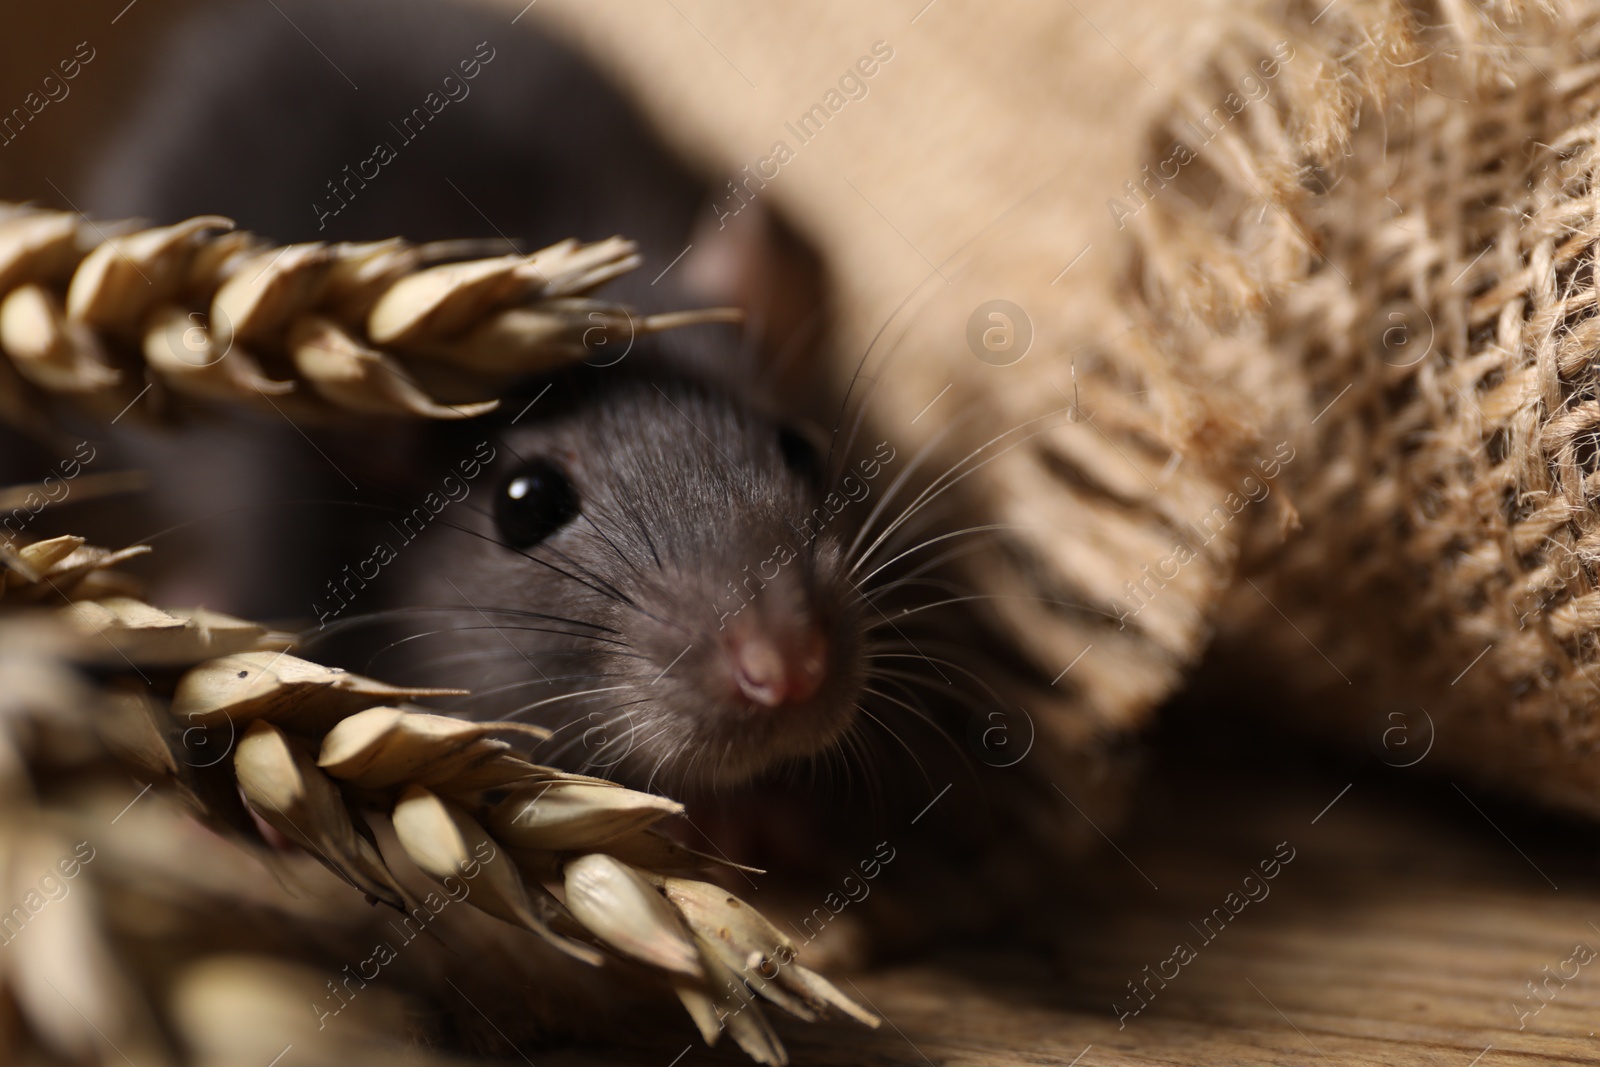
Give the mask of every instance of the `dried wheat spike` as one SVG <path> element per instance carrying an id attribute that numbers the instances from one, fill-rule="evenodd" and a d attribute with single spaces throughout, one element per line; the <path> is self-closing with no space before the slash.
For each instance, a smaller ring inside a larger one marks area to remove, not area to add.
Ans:
<path id="1" fill-rule="evenodd" d="M 442 926 L 438 974 L 463 981 L 466 967 L 511 991 L 570 982 L 563 968 L 650 981 L 680 1000 L 709 1044 L 726 1032 L 758 1063 L 783 1065 L 788 1059 L 757 999 L 809 1021 L 837 1012 L 874 1027 L 879 1020 L 796 960 L 796 945 L 746 903 L 693 875 L 724 863 L 677 844 L 656 826 L 684 810 L 672 800 L 531 763 L 513 747 L 517 738 L 544 739 L 546 731 L 519 723 L 467 723 L 408 703 L 455 692 L 400 688 L 294 657 L 289 636 L 205 609 L 161 610 L 129 596 L 83 596 L 90 578 L 143 547 L 115 553 L 60 538 L 24 545 L 7 564 L 0 608 L 0 790 L 10 806 L 0 824 L 0 873 L 62 848 L 47 830 L 83 821 L 65 808 L 85 798 L 61 786 L 63 765 L 139 779 L 168 801 L 149 801 L 151 849 L 174 856 L 193 846 L 197 817 L 218 835 L 205 849 L 245 848 L 279 866 L 287 848 L 294 882 L 308 885 L 306 863 L 320 864 L 342 881 L 326 889 L 345 909 L 366 899 L 412 917 L 433 912 L 441 891 L 484 917 L 529 933 L 562 954 L 541 965 L 485 958 L 483 944 L 453 943 Z M 331 919 L 289 909 L 289 925 L 269 946 L 240 957 L 225 926 L 229 908 L 205 868 L 170 869 L 146 858 L 136 878 L 106 876 L 60 916 L 73 929 L 37 943 L 53 962 L 34 964 L 93 1000 L 80 1019 L 30 987 L 30 977 L 0 970 L 20 1009 L 16 1042 L 75 1057 L 95 1050 L 83 1022 L 145 1051 L 152 1063 L 227 1062 L 270 1034 L 320 1033 L 303 999 L 298 1020 L 276 1017 L 305 981 Z M 131 935 L 118 926 L 153 897 L 205 902 L 190 908 L 159 980 L 123 952 Z M 182 1033 L 197 1060 L 162 1045 L 169 1031 Z M 262 824 L 279 840 L 277 852 L 262 849 Z M 92 667 L 99 684 L 69 668 Z"/>
<path id="2" fill-rule="evenodd" d="M 0 603 L 71 602 L 82 597 L 106 594 L 115 590 L 129 591 L 128 583 L 109 569 L 117 564 L 150 551 L 148 546 L 133 546 L 117 551 L 87 545 L 83 538 L 62 536 L 45 540 L 23 543 L 19 546 L 0 545 Z"/>
<path id="3" fill-rule="evenodd" d="M 401 241 L 274 246 L 217 216 L 201 216 L 168 227 L 100 226 L 78 215 L 0 203 L 0 393 L 62 398 L 101 416 L 118 413 L 148 388 L 159 390 L 149 410 L 166 410 L 168 400 L 237 403 L 313 417 L 341 410 L 373 415 L 446 419 L 468 418 L 494 409 L 496 393 L 513 379 L 582 360 L 601 344 L 623 349 L 637 336 L 696 322 L 738 320 L 728 309 L 640 317 L 621 305 L 589 298 L 594 289 L 640 264 L 634 243 L 617 237 L 585 245 L 570 239 L 533 253 L 463 261 L 473 242 L 414 244 Z M 23 422 L 38 416 L 23 396 L 7 395 L 0 416 Z"/>

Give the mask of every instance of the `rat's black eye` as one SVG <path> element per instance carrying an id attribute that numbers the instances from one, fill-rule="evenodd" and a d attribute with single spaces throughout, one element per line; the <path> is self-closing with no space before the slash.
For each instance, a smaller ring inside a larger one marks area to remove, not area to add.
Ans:
<path id="1" fill-rule="evenodd" d="M 798 431 L 787 427 L 781 427 L 778 432 L 778 443 L 784 462 L 794 473 L 811 480 L 815 480 L 821 472 L 822 460 L 818 450 L 808 438 Z"/>
<path id="2" fill-rule="evenodd" d="M 511 474 L 502 485 L 494 503 L 494 517 L 500 535 L 507 545 L 518 548 L 527 548 L 537 544 L 573 519 L 579 513 L 579 498 L 570 480 L 560 468 L 550 461 L 537 459 L 525 464 Z"/>

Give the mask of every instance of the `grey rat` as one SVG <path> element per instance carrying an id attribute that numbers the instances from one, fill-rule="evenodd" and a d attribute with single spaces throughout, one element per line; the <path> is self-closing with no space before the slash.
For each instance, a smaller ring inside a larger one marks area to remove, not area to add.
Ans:
<path id="1" fill-rule="evenodd" d="M 774 223 L 705 231 L 707 184 L 681 165 L 587 64 L 525 25 L 459 6 L 359 1 L 323 6 L 286 0 L 278 5 L 222 5 L 182 27 L 99 165 L 87 201 L 94 212 L 169 220 L 215 211 L 279 240 L 496 237 L 531 247 L 561 238 L 624 234 L 640 241 L 647 262 L 616 294 L 660 310 L 695 301 L 688 279 L 716 276 L 771 329 L 765 336 L 699 328 L 527 387 L 496 419 L 411 433 L 389 428 L 379 455 L 367 430 L 318 438 L 327 466 L 295 439 L 302 429 L 260 420 L 203 431 L 240 456 L 236 472 L 194 478 L 193 439 L 139 439 L 142 457 L 166 473 L 167 499 L 197 520 L 194 538 L 233 552 L 218 568 L 237 573 L 239 554 L 265 560 L 246 601 L 213 606 L 318 618 L 317 649 L 388 607 L 382 643 L 403 642 L 373 669 L 411 681 L 472 687 L 474 715 L 516 715 L 563 728 L 544 754 L 648 784 L 733 786 L 781 765 L 836 752 L 860 721 L 871 607 L 848 573 L 847 536 L 868 510 L 832 484 L 856 461 L 881 474 L 896 458 L 887 443 L 866 457 L 824 456 L 792 420 L 795 377 L 770 373 L 820 313 L 815 263 Z M 481 463 L 466 494 L 413 545 L 406 517 L 462 462 Z M 396 148 L 377 176 L 351 185 L 349 164 L 368 158 L 374 140 Z M 418 131 L 395 124 L 440 91 L 456 96 Z M 365 512 L 301 502 L 347 495 L 350 481 Z M 697 259 L 649 280 L 693 242 L 703 245 Z M 535 537 L 514 527 L 543 508 L 546 528 Z M 230 490 L 240 509 L 231 518 L 213 513 Z"/>
<path id="2" fill-rule="evenodd" d="M 1015 869 L 978 893 L 953 895 L 985 849 L 1003 849 L 1034 873 L 1048 865 L 1014 840 L 1052 822 L 1053 795 L 1014 805 L 987 801 L 1026 782 L 988 749 L 1000 721 L 1021 752 L 1032 746 L 1031 726 L 1001 683 L 1028 667 L 980 626 L 938 561 L 982 542 L 915 540 L 962 513 L 920 463 L 861 423 L 864 383 L 847 411 L 805 363 L 827 314 L 819 259 L 759 204 L 707 227 L 709 183 L 679 162 L 589 66 L 522 23 L 471 6 L 376 0 L 279 0 L 202 9 L 152 60 L 150 93 L 133 104 L 80 203 L 93 213 L 170 220 L 213 211 L 278 240 L 510 238 L 527 250 L 564 237 L 638 239 L 646 264 L 607 293 L 652 312 L 729 301 L 750 312 L 750 327 L 680 330 L 525 385 L 492 417 L 423 429 L 353 424 L 334 433 L 253 416 L 133 442 L 163 504 L 154 558 L 178 558 L 185 576 L 215 564 L 176 598 L 303 625 L 304 654 L 397 681 L 472 689 L 472 696 L 440 705 L 465 715 L 541 722 L 556 732 L 535 757 L 687 799 L 696 829 L 730 857 L 827 882 L 872 856 L 900 855 L 887 878 L 915 888 L 851 910 L 882 941 L 984 921 L 1032 880 Z M 326 189 L 485 42 L 495 51 L 470 86 L 332 214 Z M 897 848 L 912 833 L 938 834 L 935 847 Z"/>

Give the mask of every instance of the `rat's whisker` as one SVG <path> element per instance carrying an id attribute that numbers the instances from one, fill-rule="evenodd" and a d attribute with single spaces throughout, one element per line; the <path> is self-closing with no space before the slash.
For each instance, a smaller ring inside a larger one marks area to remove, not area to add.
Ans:
<path id="1" fill-rule="evenodd" d="M 535 749 L 542 763 L 559 766 L 562 758 L 575 745 L 596 730 L 605 731 L 615 722 L 620 720 L 603 721 L 597 726 L 592 725 L 594 716 L 607 714 L 625 705 L 612 705 L 608 707 L 589 712 L 581 717 L 571 719 L 552 729 L 550 736 Z M 588 727 L 566 737 L 553 749 L 545 750 L 561 733 L 571 727 Z"/>
<path id="2" fill-rule="evenodd" d="M 864 785 L 868 803 L 869 817 L 874 821 L 881 821 L 885 807 L 884 786 L 881 776 L 872 773 L 871 755 L 861 719 L 854 717 L 846 730 L 841 734 L 835 743 L 841 764 L 844 768 L 849 789 L 853 792 L 857 768 Z"/>
<path id="3" fill-rule="evenodd" d="M 652 768 L 644 787 L 644 792 L 651 792 L 656 775 L 667 762 L 675 753 L 673 749 L 669 748 L 661 754 L 661 755 Z M 664 728 L 643 743 L 646 747 L 666 733 L 666 729 Z"/>
<path id="4" fill-rule="evenodd" d="M 279 513 L 285 508 L 309 506 L 344 507 L 352 506 L 369 507 L 388 507 L 367 503 L 325 498 L 300 498 L 288 500 L 267 500 L 225 508 L 220 508 L 149 533 L 133 537 L 128 544 L 150 544 L 199 524 L 247 512 L 268 511 Z"/>
<path id="5" fill-rule="evenodd" d="M 747 355 L 740 360 L 741 365 L 759 364 L 755 384 L 757 392 L 769 396 L 781 381 L 782 375 L 790 370 L 796 359 L 807 352 L 807 347 L 818 339 L 827 320 L 825 310 L 819 306 L 811 309 L 780 346 L 773 350 L 769 358 L 758 361 L 749 354 L 759 348 L 761 338 L 760 321 L 754 324 L 759 328 L 746 328 L 744 332 L 747 339 L 745 346 Z"/>
<path id="6" fill-rule="evenodd" d="M 914 702 L 907 703 L 879 690 L 873 688 L 869 685 L 863 685 L 862 691 L 890 702 L 909 713 L 919 722 L 928 727 L 953 746 L 954 742 L 948 736 L 941 725 L 933 717 L 926 707 L 922 706 L 919 700 L 909 694 L 907 699 Z M 887 676 L 881 674 L 867 681 L 886 680 Z"/>
<path id="7" fill-rule="evenodd" d="M 987 707 L 973 694 L 962 689 L 942 686 L 923 676 L 907 672 L 895 672 L 879 668 L 872 673 L 872 678 L 893 686 L 919 708 L 923 707 L 921 700 L 907 682 L 916 682 L 940 700 L 953 699 L 971 714 L 981 714 Z M 986 793 L 986 787 L 979 774 L 978 768 L 969 751 L 962 749 L 948 731 L 934 723 L 930 716 L 925 713 L 918 717 L 924 720 L 955 755 L 959 766 L 965 771 L 972 784 L 980 794 Z"/>
<path id="8" fill-rule="evenodd" d="M 879 784 L 874 777 L 867 772 L 867 766 L 861 748 L 862 743 L 861 720 L 853 718 L 846 730 L 841 733 L 834 745 L 845 774 L 847 785 L 847 795 L 853 795 L 856 770 L 859 766 L 868 793 L 869 809 L 875 819 L 879 813 L 878 804 Z"/>
<path id="9" fill-rule="evenodd" d="M 474 690 L 470 697 L 465 699 L 469 702 L 522 689 L 545 685 L 553 685 L 559 682 L 591 681 L 612 679 L 624 676 L 613 672 L 594 673 L 536 678 L 527 678 L 486 689 Z"/>
<path id="10" fill-rule="evenodd" d="M 583 585 L 605 597 L 625 603 L 630 603 L 618 593 L 587 581 L 525 551 L 517 549 L 498 539 L 449 520 L 435 517 L 429 527 L 449 530 L 482 540 L 512 552 L 531 562 L 536 563 L 578 584 Z M 368 501 L 331 501 L 341 506 L 360 508 L 380 512 L 411 514 L 410 510 Z M 467 509 L 488 518 L 489 513 L 483 509 L 467 503 L 464 499 L 457 504 Z"/>
<path id="11" fill-rule="evenodd" d="M 628 647 L 597 635 L 578 634 L 538 627 L 499 627 L 489 626 L 454 627 L 423 631 L 394 640 L 373 652 L 364 662 L 362 671 L 371 673 L 380 658 L 408 643 L 434 637 L 446 637 L 479 630 L 495 630 L 503 635 L 508 629 L 512 632 L 540 632 L 557 633 L 569 637 L 617 644 L 621 647 Z M 527 652 L 511 644 L 512 649 L 526 657 Z M 616 656 L 634 655 L 629 653 L 613 652 Z M 500 652 L 499 648 L 484 651 Z"/>
<path id="12" fill-rule="evenodd" d="M 520 609 L 487 607 L 483 608 L 464 605 L 415 605 L 378 610 L 347 616 L 314 631 L 308 628 L 295 636 L 300 644 L 313 644 L 323 639 L 357 628 L 402 619 L 411 615 L 434 614 L 457 614 L 466 613 L 519 618 L 532 618 L 602 631 L 620 636 L 621 631 L 595 623 L 563 616 Z"/>
<path id="13" fill-rule="evenodd" d="M 670 725 L 664 727 L 640 742 L 634 736 L 638 727 L 630 722 L 627 736 L 629 740 L 628 747 L 611 762 L 603 762 L 600 757 L 617 742 L 608 740 L 588 759 L 580 765 L 580 773 L 597 768 L 608 768 L 616 765 L 640 749 L 647 748 L 669 732 Z M 672 754 L 670 747 L 657 762 L 655 770 Z M 625 718 L 631 719 L 631 713 L 626 713 L 611 722 L 608 726 L 613 725 Z M 650 788 L 648 782 L 644 791 L 648 792 Z M 651 775 L 652 781 L 655 771 Z"/>
<path id="14" fill-rule="evenodd" d="M 623 564 L 631 569 L 636 573 L 643 573 L 638 565 L 619 548 L 609 535 L 595 522 L 588 509 L 580 510 L 579 515 L 612 551 Z"/>
<path id="15" fill-rule="evenodd" d="M 903 578 L 915 578 L 922 577 L 951 561 L 989 546 L 987 541 L 974 539 L 953 546 L 924 560 L 898 577 Z"/>
<path id="16" fill-rule="evenodd" d="M 959 687 L 949 687 L 929 676 L 912 671 L 898 670 L 875 665 L 869 671 L 869 678 L 882 679 L 899 685 L 904 692 L 907 684 L 917 684 L 939 698 L 947 698 L 956 700 L 969 710 L 981 707 L 975 695 Z"/>
<path id="17" fill-rule="evenodd" d="M 927 459 L 934 455 L 937 449 L 949 435 L 955 431 L 969 416 L 962 414 L 948 422 L 920 446 L 909 462 L 899 471 L 872 508 L 846 550 L 846 558 L 857 559 L 856 554 L 874 525 L 903 487 Z"/>
<path id="18" fill-rule="evenodd" d="M 465 534 L 501 547 L 531 562 L 536 563 L 607 598 L 623 604 L 665 625 L 675 625 L 645 611 L 612 584 L 558 550 L 549 549 L 555 556 L 574 570 L 582 573 L 582 578 L 522 549 L 515 548 L 504 541 L 450 520 L 435 518 L 430 526 Z M 381 511 L 411 513 L 397 507 L 367 502 L 346 502 L 350 505 Z M 462 498 L 457 505 L 492 521 L 491 512 Z"/>
<path id="19" fill-rule="evenodd" d="M 648 525 L 628 501 L 623 500 L 621 506 L 644 541 L 649 550 L 658 570 L 663 570 L 664 566 L 653 540 L 650 536 Z"/>
<path id="20" fill-rule="evenodd" d="M 500 634 L 530 632 L 555 634 L 565 637 L 613 645 L 623 648 L 630 647 L 617 640 L 594 634 L 576 634 L 565 631 L 542 627 L 514 626 L 498 626 L 490 625 L 455 627 L 427 631 L 402 637 L 388 643 L 371 654 L 365 662 L 363 670 L 370 670 L 380 658 L 408 643 L 429 638 L 478 631 L 493 630 Z M 508 647 L 525 657 L 529 654 L 528 650 L 519 648 L 507 638 Z M 614 652 L 608 654 L 620 656 L 638 656 L 634 653 Z"/>
<path id="21" fill-rule="evenodd" d="M 1011 706 L 1011 702 L 1006 700 L 980 675 L 964 666 L 943 658 L 922 653 L 890 653 L 874 653 L 872 660 L 887 660 L 910 659 L 924 661 L 945 666 L 975 682 L 995 704 L 1002 708 Z M 959 700 L 962 690 L 953 686 L 941 686 L 915 672 L 897 672 L 891 675 L 905 682 L 915 682 L 936 693 L 956 695 Z M 891 669 L 874 664 L 869 671 L 880 676 L 890 676 Z M 929 641 L 930 647 L 946 647 L 944 642 Z"/>
<path id="22" fill-rule="evenodd" d="M 597 727 L 592 725 L 571 735 L 554 749 L 539 757 L 545 762 L 559 766 L 562 758 L 578 744 L 598 732 L 607 739 L 595 753 L 596 758 L 612 745 L 611 730 L 625 720 L 629 721 L 628 737 L 632 737 L 636 728 L 632 721 L 633 712 L 623 710 L 646 702 L 649 698 L 640 699 L 616 704 L 587 713 L 556 728 L 543 744 L 548 745 L 557 735 L 570 726 L 582 726 L 593 722 L 595 716 L 604 716 L 617 711 L 623 712 L 611 719 L 603 719 Z M 590 766 L 593 756 L 582 765 Z M 595 763 L 594 765 L 607 766 L 612 765 Z"/>
<path id="23" fill-rule="evenodd" d="M 498 683 L 505 678 L 525 678 L 528 660 L 521 656 L 507 655 L 507 649 L 497 644 L 473 648 L 464 651 L 434 656 L 407 657 L 406 663 L 407 675 L 441 681 L 450 676 L 446 673 L 468 668 L 474 671 L 471 681 L 471 695 L 463 698 L 463 703 L 470 703 L 500 690 L 485 687 Z M 540 661 L 545 663 L 562 658 L 577 660 L 580 668 L 595 654 L 586 650 L 546 650 L 540 653 Z M 549 684 L 556 681 L 607 678 L 615 675 L 590 673 L 559 676 L 555 678 L 545 675 L 529 680 L 527 684 Z"/>
<path id="24" fill-rule="evenodd" d="M 551 546 L 545 546 L 550 553 L 567 566 L 583 575 L 581 578 L 523 549 L 519 549 L 502 540 L 453 522 L 436 520 L 434 525 L 472 536 L 496 545 L 532 562 L 537 563 L 607 598 L 623 604 L 665 625 L 673 625 L 644 610 L 613 584 L 574 560 L 567 554 Z M 460 505 L 486 518 L 493 518 L 489 511 L 474 505 L 467 504 L 463 501 Z"/>
<path id="25" fill-rule="evenodd" d="M 932 779 L 928 774 L 920 758 L 912 747 L 905 742 L 891 727 L 862 703 L 856 705 L 859 712 L 868 720 L 874 723 L 896 741 L 911 759 L 931 791 L 933 787 Z M 862 692 L 896 703 L 894 699 L 874 690 L 864 688 Z"/>
<path id="26" fill-rule="evenodd" d="M 600 634 L 580 633 L 549 627 L 510 624 L 500 625 L 487 623 L 478 625 L 449 627 L 421 632 L 397 639 L 385 647 L 385 651 L 409 642 L 429 637 L 481 631 L 493 631 L 504 634 L 517 633 L 541 633 L 626 648 L 632 647 L 618 638 L 604 636 Z"/>
<path id="27" fill-rule="evenodd" d="M 507 656 L 505 646 L 489 645 L 468 648 L 462 651 L 417 658 L 407 663 L 421 673 L 438 668 L 451 668 L 476 664 L 514 668 L 520 663 L 526 662 L 517 657 Z M 563 658 L 584 659 L 595 657 L 595 651 L 588 649 L 537 649 L 541 659 L 550 660 Z M 635 653 L 612 652 L 607 655 L 630 658 L 645 658 Z"/>
<path id="28" fill-rule="evenodd" d="M 913 616 L 925 611 L 960 603 L 980 601 L 1013 601 L 1038 603 L 1098 615 L 1111 620 L 1121 618 L 1113 612 L 1082 602 L 1077 603 L 1023 594 L 965 594 L 953 598 L 925 603 L 916 607 L 904 609 L 893 618 L 897 622 L 908 616 Z M 918 584 L 937 585 L 932 580 L 919 579 L 914 582 L 909 581 L 904 584 Z"/>
<path id="29" fill-rule="evenodd" d="M 916 651 L 905 652 L 888 652 L 876 653 L 871 658 L 875 660 L 911 660 L 931 663 L 949 667 L 971 678 L 998 700 L 998 696 L 981 677 L 966 667 L 938 656 L 932 656 Z M 927 641 L 930 647 L 937 646 L 939 642 Z"/>
<path id="30" fill-rule="evenodd" d="M 551 546 L 551 551 L 585 574 L 589 578 L 604 585 L 620 599 L 630 602 L 622 592 L 589 569 L 577 565 L 567 557 Z M 497 515 L 490 510 L 477 505 L 468 505 L 468 509 L 482 517 L 498 529 L 499 523 Z M 518 451 L 506 440 L 502 437 L 499 443 L 511 453 L 522 467 L 528 467 L 528 458 Z M 586 508 L 578 508 L 577 516 L 585 519 L 594 528 L 594 523 L 588 516 Z M 619 551 L 618 553 L 625 564 L 629 562 Z M 596 531 L 604 539 L 604 534 L 595 527 Z M 501 542 L 510 549 L 511 545 Z M 609 545 L 616 551 L 616 545 Z M 536 543 L 544 544 L 543 540 Z"/>
<path id="31" fill-rule="evenodd" d="M 874 587 L 866 593 L 869 601 L 875 602 L 887 594 L 904 588 L 931 588 L 958 595 L 966 595 L 970 589 L 950 579 L 925 574 L 921 575 L 908 575 Z M 918 610 L 912 607 L 908 612 Z"/>
<path id="32" fill-rule="evenodd" d="M 964 470 L 959 469 L 992 446 L 1032 425 L 1061 416 L 1062 410 L 1055 410 L 1026 421 L 991 438 L 955 462 L 928 485 L 895 520 L 886 527 L 861 555 L 862 560 L 869 558 L 898 527 L 924 507 L 972 474 L 1000 458 L 1039 434 L 1056 427 L 1043 426 L 1033 430 L 988 457 Z"/>
<path id="33" fill-rule="evenodd" d="M 501 716 L 501 718 L 509 720 L 541 707 L 594 695 L 599 693 L 629 690 L 638 688 L 637 684 L 627 684 L 623 685 L 605 687 L 562 694 L 542 700 L 523 705 Z"/>
<path id="34" fill-rule="evenodd" d="M 862 577 L 857 584 L 864 585 L 885 569 L 916 552 L 956 537 L 999 530 L 1012 530 L 1022 528 L 1014 523 L 998 523 L 969 527 L 944 533 L 928 538 L 892 557 Z M 861 559 L 847 573 L 847 577 L 852 576 L 854 572 L 865 560 Z"/>
<path id="35" fill-rule="evenodd" d="M 679 766 L 676 770 L 677 776 L 676 793 L 686 795 L 690 793 L 694 786 L 693 769 L 695 762 L 699 759 L 699 749 L 691 749 L 687 762 Z"/>
<path id="36" fill-rule="evenodd" d="M 900 313 L 937 274 L 937 270 L 911 291 L 887 317 L 866 346 L 858 363 L 842 400 L 831 438 L 834 445 L 838 444 L 839 429 L 844 423 L 856 385 L 864 376 L 865 367 L 879 341 L 898 317 Z M 854 420 L 841 448 L 836 451 L 841 457 L 848 456 L 861 426 L 864 422 L 869 405 L 900 347 L 917 320 L 913 317 L 908 319 L 900 335 L 889 348 L 872 381 L 872 385 L 861 399 Z M 831 471 L 836 449 L 830 446 L 825 468 Z"/>

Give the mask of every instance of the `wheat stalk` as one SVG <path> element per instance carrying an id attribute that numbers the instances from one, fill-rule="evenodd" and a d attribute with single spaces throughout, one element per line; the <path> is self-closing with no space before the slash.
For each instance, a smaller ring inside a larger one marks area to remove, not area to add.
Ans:
<path id="1" fill-rule="evenodd" d="M 623 350 L 637 336 L 696 322 L 737 320 L 729 308 L 642 316 L 621 305 L 591 298 L 592 290 L 640 264 L 635 244 L 619 237 L 586 244 L 569 239 L 533 253 L 460 261 L 477 242 L 312 243 L 276 247 L 217 216 L 202 216 L 164 227 L 95 223 L 80 215 L 0 202 L 0 416 L 22 425 L 38 425 L 41 399 L 67 400 L 99 416 L 116 415 L 147 390 L 155 391 L 149 411 L 168 411 L 180 401 L 273 406 L 298 418 L 345 412 L 438 419 L 468 418 L 494 409 L 496 394 L 514 379 L 584 359 L 593 352 Z"/>
<path id="2" fill-rule="evenodd" d="M 289 636 L 205 609 L 163 610 L 142 602 L 111 567 L 146 550 L 140 545 L 116 553 L 60 537 L 23 545 L 0 564 L 0 784 L 9 801 L 0 828 L 0 885 L 16 899 L 82 834 L 111 856 L 84 885 L 40 913 L 49 921 L 0 947 L 0 983 L 18 1007 L 0 1026 L 11 1047 L 86 1062 L 188 1063 L 267 1062 L 288 1042 L 302 1040 L 330 1062 L 389 1048 L 407 1028 L 402 999 L 374 994 L 332 1040 L 322 1034 L 332 1009 L 308 1010 L 306 947 L 328 933 L 369 923 L 351 905 L 362 898 L 414 917 L 439 893 L 464 886 L 470 910 L 529 933 L 587 970 L 614 976 L 619 992 L 639 976 L 680 1000 L 709 1044 L 726 1031 L 758 1063 L 783 1064 L 788 1060 L 757 999 L 809 1021 L 837 1011 L 872 1026 L 879 1020 L 796 960 L 796 946 L 751 906 L 695 875 L 722 863 L 676 843 L 657 826 L 683 809 L 668 799 L 532 763 L 517 752 L 513 739 L 546 736 L 535 726 L 460 721 L 409 703 L 451 692 L 398 687 L 294 657 Z M 259 820 L 296 860 L 283 876 L 301 886 L 312 859 L 346 884 L 324 889 L 332 911 L 285 893 L 273 903 L 283 936 L 244 954 L 229 950 L 231 914 L 252 894 L 217 872 L 239 865 L 241 844 L 262 856 Z M 497 984 L 513 990 L 551 981 L 561 968 L 519 973 L 508 952 L 484 961 L 484 938 L 447 957 L 455 969 L 506 967 Z M 178 908 L 188 926 L 164 945 L 158 965 L 127 954 L 149 925 L 148 908 Z M 143 804 L 139 817 L 107 834 L 107 789 L 131 775 L 157 796 L 138 795 L 112 823 Z"/>

